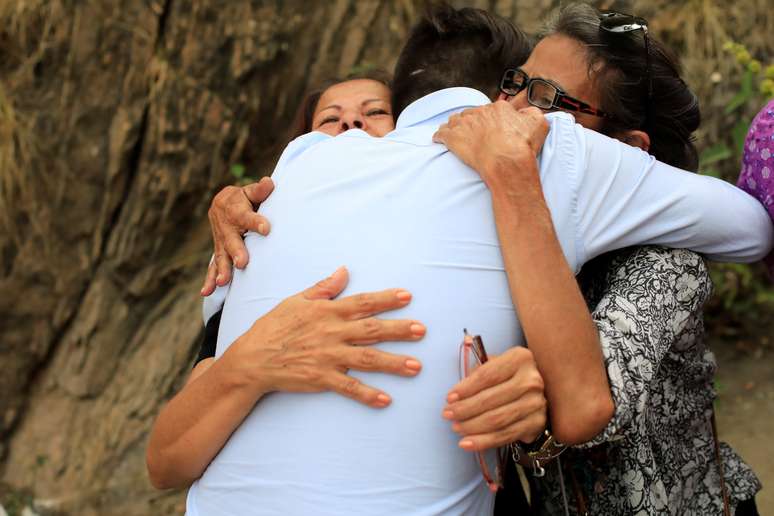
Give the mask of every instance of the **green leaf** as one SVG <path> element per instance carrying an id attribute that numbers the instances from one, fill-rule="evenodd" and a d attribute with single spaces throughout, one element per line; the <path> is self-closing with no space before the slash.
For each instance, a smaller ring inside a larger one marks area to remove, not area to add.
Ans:
<path id="1" fill-rule="evenodd" d="M 727 145 L 720 143 L 722 144 L 717 144 L 704 150 L 701 154 L 700 159 L 700 168 L 702 169 L 707 166 L 732 157 L 732 151 Z M 710 175 L 706 172 L 703 173 Z"/>
<path id="2" fill-rule="evenodd" d="M 752 97 L 753 91 L 753 74 L 748 68 L 743 74 L 739 90 L 726 107 L 725 114 L 730 114 L 748 101 Z"/>
<path id="3" fill-rule="evenodd" d="M 738 156 L 742 157 L 744 144 L 748 131 L 752 121 L 745 117 L 737 121 L 731 132 L 734 147 L 733 147 Z"/>
<path id="4" fill-rule="evenodd" d="M 244 176 L 245 172 L 245 168 L 243 164 L 238 163 L 232 165 L 230 171 L 233 176 L 238 179 L 240 179 Z"/>

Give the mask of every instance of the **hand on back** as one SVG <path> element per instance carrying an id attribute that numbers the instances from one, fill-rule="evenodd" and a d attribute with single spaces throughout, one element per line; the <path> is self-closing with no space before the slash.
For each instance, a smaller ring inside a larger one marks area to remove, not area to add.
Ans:
<path id="1" fill-rule="evenodd" d="M 270 177 L 264 177 L 260 181 L 242 187 L 228 186 L 221 190 L 214 198 L 208 213 L 214 244 L 214 258 L 210 264 L 201 291 L 201 296 L 209 296 L 217 286 L 223 286 L 230 282 L 233 266 L 242 269 L 247 265 L 249 258 L 243 239 L 244 234 L 251 230 L 265 236 L 270 232 L 270 225 L 267 219 L 255 211 L 258 205 L 266 200 L 274 189 L 274 185 Z"/>
<path id="2" fill-rule="evenodd" d="M 548 124 L 542 112 L 538 109 L 533 107 L 517 110 L 505 101 L 498 101 L 491 104 L 465 110 L 450 117 L 447 123 L 440 126 L 433 138 L 436 142 L 445 144 L 459 159 L 478 172 L 488 187 L 492 189 L 507 185 L 509 181 L 520 180 L 519 172 L 525 169 L 521 166 L 525 159 L 534 161 L 536 156 L 540 151 L 548 133 Z M 528 173 L 534 175 L 531 168 Z"/>
<path id="3" fill-rule="evenodd" d="M 231 345 L 220 360 L 230 361 L 231 368 L 257 389 L 261 395 L 272 391 L 305 392 L 333 391 L 375 408 L 385 408 L 391 401 L 389 395 L 346 374 L 348 370 L 375 371 L 404 376 L 415 376 L 421 369 L 420 362 L 410 356 L 393 354 L 368 346 L 382 341 L 417 341 L 423 337 L 426 330 L 421 323 L 411 320 L 384 320 L 373 317 L 381 312 L 401 308 L 410 303 L 411 293 L 401 289 L 392 289 L 335 299 L 348 283 L 347 269 L 341 268 L 330 277 L 310 288 L 283 301 L 269 313 L 257 320 L 249 330 Z"/>

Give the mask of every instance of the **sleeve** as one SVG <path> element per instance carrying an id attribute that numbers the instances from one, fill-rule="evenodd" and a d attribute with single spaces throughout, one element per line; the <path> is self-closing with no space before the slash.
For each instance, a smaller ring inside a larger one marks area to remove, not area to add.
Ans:
<path id="1" fill-rule="evenodd" d="M 651 156 L 639 149 L 576 125 L 576 136 L 581 153 L 575 173 L 577 231 L 582 258 L 586 261 L 607 251 L 636 245 L 657 244 L 675 248 L 687 248 L 706 255 L 710 259 L 723 261 L 752 262 L 762 259 L 774 245 L 774 225 L 762 205 L 747 193 L 722 180 L 681 170 L 657 161 Z"/>
<path id="2" fill-rule="evenodd" d="M 222 311 L 222 308 L 208 320 L 206 324 L 205 331 L 201 346 L 197 357 L 194 364 L 194 367 L 200 362 L 205 359 L 214 357 L 216 352 L 217 340 Z"/>
<path id="3" fill-rule="evenodd" d="M 600 300 L 593 312 L 592 316 L 598 330 L 615 409 L 612 419 L 601 433 L 582 447 L 594 446 L 614 439 L 629 431 L 637 431 L 651 401 L 651 384 L 664 358 L 689 327 L 696 324 L 704 304 L 711 294 L 711 283 L 705 263 L 699 255 L 686 250 L 673 250 L 655 247 L 639 247 L 628 253 L 621 259 L 614 261 L 607 273 L 607 281 Z"/>

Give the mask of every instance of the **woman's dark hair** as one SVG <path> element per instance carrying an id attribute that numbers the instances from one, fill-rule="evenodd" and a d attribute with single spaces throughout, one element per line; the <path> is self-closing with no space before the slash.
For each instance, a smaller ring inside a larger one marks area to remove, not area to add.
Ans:
<path id="1" fill-rule="evenodd" d="M 382 70 L 374 69 L 360 73 L 354 73 L 342 78 L 331 78 L 323 81 L 308 93 L 299 107 L 293 125 L 293 131 L 291 135 L 291 140 L 312 131 L 313 118 L 320 99 L 327 89 L 338 84 L 352 80 L 359 80 L 364 79 L 379 82 L 391 89 L 391 79 L 390 74 Z"/>
<path id="2" fill-rule="evenodd" d="M 599 92 L 600 108 L 612 117 L 606 120 L 601 131 L 611 137 L 626 130 L 642 130 L 648 134 L 651 142 L 649 152 L 661 161 L 680 168 L 695 171 L 698 167 L 698 155 L 691 136 L 700 124 L 700 111 L 697 97 L 681 78 L 681 68 L 677 57 L 649 33 L 649 78 L 647 70 L 646 49 L 643 29 L 620 33 L 610 33 L 600 28 L 600 12 L 589 4 L 575 3 L 562 8 L 548 23 L 541 36 L 562 35 L 578 41 L 585 46 L 588 57 L 589 74 Z M 653 95 L 648 99 L 650 87 Z"/>

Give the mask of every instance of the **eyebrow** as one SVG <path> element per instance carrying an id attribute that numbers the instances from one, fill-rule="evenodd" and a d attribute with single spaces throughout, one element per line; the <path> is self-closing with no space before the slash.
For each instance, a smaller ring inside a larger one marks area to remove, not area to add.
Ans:
<path id="1" fill-rule="evenodd" d="M 546 78 L 542 76 L 538 75 L 536 76 L 527 74 L 530 79 L 535 78 L 540 79 L 549 83 L 555 87 L 559 90 L 564 93 L 566 93 L 566 89 L 558 82 L 552 79 Z"/>
<path id="2" fill-rule="evenodd" d="M 564 93 L 566 93 L 566 90 L 561 84 L 554 80 L 546 78 L 541 77 L 537 77 L 551 84 L 559 90 Z"/>
<path id="3" fill-rule="evenodd" d="M 361 107 L 374 102 L 388 102 L 383 99 L 379 98 L 371 98 L 373 99 L 368 99 L 364 101 L 361 103 Z M 340 110 L 342 109 L 340 105 L 334 104 L 321 109 L 320 109 L 319 113 L 329 109 L 336 109 Z"/>

